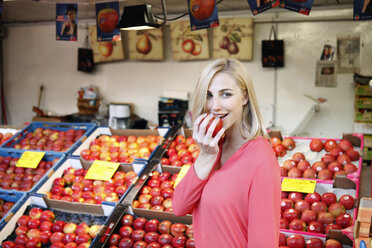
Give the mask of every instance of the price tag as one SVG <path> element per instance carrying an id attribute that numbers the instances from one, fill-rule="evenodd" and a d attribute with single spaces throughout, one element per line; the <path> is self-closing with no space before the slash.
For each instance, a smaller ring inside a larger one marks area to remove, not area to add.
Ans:
<path id="1" fill-rule="evenodd" d="M 290 191 L 306 193 L 314 193 L 316 184 L 316 181 L 314 180 L 305 180 L 288 178 L 284 178 L 282 182 L 282 186 L 281 187 L 282 191 Z"/>
<path id="2" fill-rule="evenodd" d="M 108 161 L 95 160 L 91 166 L 88 170 L 85 176 L 85 179 L 99 180 L 103 180 L 105 181 L 110 180 L 118 168 L 120 164 L 121 163 L 107 162 Z"/>
<path id="3" fill-rule="evenodd" d="M 182 179 L 186 174 L 191 166 L 189 165 L 183 165 L 176 179 L 174 185 L 174 189 L 177 185 Z"/>
<path id="4" fill-rule="evenodd" d="M 16 167 L 30 168 L 37 168 L 42 158 L 44 157 L 45 153 L 46 152 L 39 152 L 29 151 L 25 151 L 17 162 L 16 165 Z"/>

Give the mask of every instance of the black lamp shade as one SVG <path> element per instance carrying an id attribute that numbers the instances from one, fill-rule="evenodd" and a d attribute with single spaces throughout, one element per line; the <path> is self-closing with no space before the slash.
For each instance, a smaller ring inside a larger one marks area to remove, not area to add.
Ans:
<path id="1" fill-rule="evenodd" d="M 138 5 L 128 6 L 124 7 L 123 13 L 119 24 L 118 28 L 123 29 L 136 29 L 157 28 L 161 26 L 161 25 L 157 23 L 157 22 L 152 13 L 151 6 L 152 5 L 145 4 L 141 4 L 143 5 Z"/>

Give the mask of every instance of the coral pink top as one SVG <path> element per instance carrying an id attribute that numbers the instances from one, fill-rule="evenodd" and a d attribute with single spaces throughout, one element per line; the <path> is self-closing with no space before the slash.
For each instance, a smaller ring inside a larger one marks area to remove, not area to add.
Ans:
<path id="1" fill-rule="evenodd" d="M 194 167 L 190 168 L 188 172 L 175 189 L 172 199 L 173 212 L 178 215 L 192 214 L 196 247 L 201 248 L 211 247 L 216 248 L 238 248 L 242 247 L 255 248 L 273 248 L 278 247 L 281 191 L 281 182 L 279 166 L 270 143 L 261 136 L 247 142 L 226 161 L 223 167 L 212 173 L 204 180 L 199 179 L 195 174 Z"/>

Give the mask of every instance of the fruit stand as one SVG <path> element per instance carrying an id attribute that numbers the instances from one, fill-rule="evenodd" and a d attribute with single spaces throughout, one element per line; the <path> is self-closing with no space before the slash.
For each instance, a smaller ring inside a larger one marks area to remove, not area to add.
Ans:
<path id="1" fill-rule="evenodd" d="M 172 212 L 171 197 L 179 174 L 197 158 L 199 149 L 192 137 L 192 130 L 184 130 L 180 126 L 162 130 L 114 130 L 104 127 L 97 127 L 65 156 L 50 152 L 44 159 L 53 160 L 57 155 L 61 159 L 55 167 L 42 178 L 35 188 L 17 195 L 10 211 L 12 218 L 5 216 L 0 225 L 1 229 L 0 242 L 4 248 L 29 242 L 30 247 L 68 247 L 130 247 L 134 245 L 146 247 L 195 247 L 192 229 L 192 215 L 177 217 Z M 282 137 L 281 132 L 271 131 L 270 135 L 273 151 L 277 153 L 282 175 L 282 193 L 280 229 L 280 245 L 290 246 L 294 243 L 308 247 L 353 247 L 355 226 L 360 224 L 357 220 L 360 189 L 371 182 L 360 180 L 363 168 L 359 154 L 363 149 L 363 136 L 356 134 L 346 134 L 341 138 L 324 139 L 293 137 Z M 85 178 L 90 168 L 97 166 L 94 156 L 118 165 L 109 180 L 89 179 Z M 314 183 L 314 189 L 310 192 L 293 190 L 287 180 L 295 180 L 297 184 Z M 6 157 L 14 152 L 14 157 L 20 157 L 24 151 L 8 147 L 0 151 L 0 155 Z M 39 216 L 50 211 L 55 215 L 52 219 Z M 95 145 L 100 146 L 100 153 L 91 157 Z M 146 156 L 141 157 L 140 148 L 147 148 Z M 84 232 L 76 231 L 78 226 L 83 226 Z M 2 197 L 0 190 L 0 198 L 9 201 L 9 196 Z M 18 139 L 12 142 L 12 146 L 21 142 Z M 107 150 L 101 158 L 102 148 Z M 13 190 L 5 189 L 5 193 L 9 194 Z M 98 216 L 94 221 L 88 216 Z M 152 149 L 148 148 L 152 141 L 154 143 Z M 132 150 L 127 152 L 131 142 Z M 20 224 L 27 218 L 27 224 Z M 323 170 L 330 171 L 324 174 Z M 134 154 L 131 158 L 128 154 Z"/>

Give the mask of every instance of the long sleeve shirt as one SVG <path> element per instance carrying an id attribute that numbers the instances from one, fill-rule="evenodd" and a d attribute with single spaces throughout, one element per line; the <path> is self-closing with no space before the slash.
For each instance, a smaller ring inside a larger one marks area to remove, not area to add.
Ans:
<path id="1" fill-rule="evenodd" d="M 274 248 L 278 247 L 281 189 L 281 182 L 279 166 L 270 143 L 261 136 L 247 142 L 241 147 L 224 163 L 222 168 L 212 172 L 206 180 L 199 179 L 195 173 L 193 165 L 185 176 L 176 187 L 172 199 L 173 212 L 177 215 L 193 214 L 194 235 L 196 247 L 203 248 L 211 247 L 216 248 L 224 248 L 229 247 L 238 248 L 242 247 L 253 248 Z"/>

